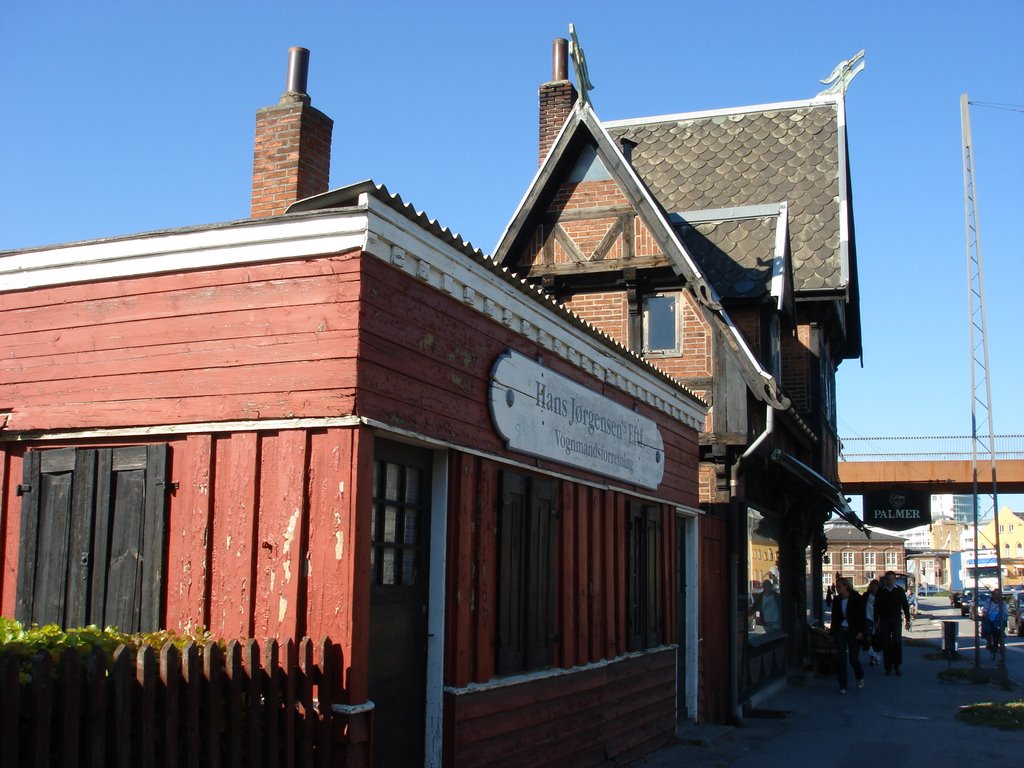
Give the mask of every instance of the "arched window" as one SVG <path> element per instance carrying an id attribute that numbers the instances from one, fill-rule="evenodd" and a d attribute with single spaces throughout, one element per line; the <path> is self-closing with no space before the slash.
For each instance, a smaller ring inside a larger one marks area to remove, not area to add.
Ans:
<path id="1" fill-rule="evenodd" d="M 1018 542 L 1016 546 L 1016 557 L 1021 558 L 1024 554 L 1024 544 Z"/>

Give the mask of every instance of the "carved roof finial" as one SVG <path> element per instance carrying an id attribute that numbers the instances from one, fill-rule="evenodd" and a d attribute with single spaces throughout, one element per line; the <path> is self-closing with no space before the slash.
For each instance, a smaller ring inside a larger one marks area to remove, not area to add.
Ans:
<path id="1" fill-rule="evenodd" d="M 576 35 L 574 25 L 569 23 L 570 44 L 569 48 L 575 71 L 579 96 L 580 100 L 586 104 L 590 104 L 588 92 L 594 88 L 590 80 L 584 53 Z"/>
<path id="2" fill-rule="evenodd" d="M 862 50 L 850 59 L 841 61 L 826 78 L 819 81 L 823 84 L 832 84 L 817 94 L 818 97 L 841 93 L 845 94 L 851 80 L 866 66 L 863 60 L 866 51 Z"/>

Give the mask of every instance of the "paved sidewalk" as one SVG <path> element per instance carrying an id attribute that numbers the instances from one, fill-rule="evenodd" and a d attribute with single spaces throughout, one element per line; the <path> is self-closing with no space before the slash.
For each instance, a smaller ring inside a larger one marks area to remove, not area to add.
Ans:
<path id="1" fill-rule="evenodd" d="M 828 764 L 831 768 L 858 768 L 877 763 L 900 768 L 1021 764 L 1023 739 L 1020 732 L 1006 732 L 964 724 L 954 719 L 958 708 L 969 703 L 1019 701 L 1024 695 L 1019 685 L 1006 687 L 997 683 L 943 682 L 938 675 L 950 666 L 948 661 L 927 659 L 928 654 L 937 654 L 941 644 L 941 622 L 921 621 L 905 639 L 902 676 L 885 676 L 882 666 L 865 666 L 865 688 L 857 689 L 852 681 L 848 694 L 839 694 L 836 676 L 816 677 L 809 671 L 791 678 L 789 684 L 760 704 L 762 713 L 788 716 L 746 718 L 739 727 L 684 724 L 677 733 L 678 742 L 630 765 L 636 768 L 706 768 L 725 766 L 757 768 L 790 765 Z M 973 669 L 973 654 L 970 650 L 964 660 L 952 664 L 953 669 Z"/>

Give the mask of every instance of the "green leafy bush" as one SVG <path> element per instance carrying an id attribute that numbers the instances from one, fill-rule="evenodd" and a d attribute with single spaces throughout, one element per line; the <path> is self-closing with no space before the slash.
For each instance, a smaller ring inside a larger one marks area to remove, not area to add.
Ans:
<path id="1" fill-rule="evenodd" d="M 144 646 L 152 646 L 157 651 L 169 642 L 180 650 L 191 641 L 202 647 L 212 644 L 224 646 L 223 641 L 217 640 L 201 626 L 181 635 L 165 630 L 149 633 L 125 634 L 115 627 L 103 629 L 93 625 L 65 630 L 54 624 L 40 626 L 32 624 L 27 630 L 19 621 L 0 616 L 0 654 L 13 654 L 20 662 L 20 676 L 23 683 L 30 680 L 32 660 L 41 650 L 50 654 L 55 666 L 66 649 L 77 650 L 84 661 L 95 648 L 102 649 L 109 661 L 118 647 L 124 645 L 134 651 Z"/>

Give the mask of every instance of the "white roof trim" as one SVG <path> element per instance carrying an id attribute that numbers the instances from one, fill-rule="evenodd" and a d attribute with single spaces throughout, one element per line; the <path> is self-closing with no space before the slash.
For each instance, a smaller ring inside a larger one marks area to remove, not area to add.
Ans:
<path id="1" fill-rule="evenodd" d="M 365 241 L 366 217 L 362 212 L 335 217 L 307 217 L 290 220 L 275 219 L 239 226 L 223 227 L 39 249 L 0 256 L 0 292 L 48 286 L 208 268 L 237 264 L 280 261 L 327 253 L 333 253 L 362 247 Z"/>
<path id="2" fill-rule="evenodd" d="M 780 208 L 776 225 L 775 249 L 772 268 L 772 276 L 770 286 L 770 293 L 776 300 L 776 309 L 781 312 L 784 306 L 786 278 L 786 253 L 789 241 L 788 224 L 788 204 L 782 203 Z"/>
<path id="3" fill-rule="evenodd" d="M 736 115 L 749 113 L 795 109 L 839 102 L 841 98 L 838 94 L 834 94 L 806 100 L 783 102 L 748 106 L 680 113 L 642 118 L 625 119 L 605 122 L 604 125 L 609 128 L 615 128 L 689 120 L 710 117 Z"/>
<path id="4" fill-rule="evenodd" d="M 669 217 L 673 224 L 692 223 L 703 223 L 715 221 L 727 221 L 778 216 L 781 210 L 787 203 L 783 202 L 712 209 L 707 209 L 670 213 Z"/>

